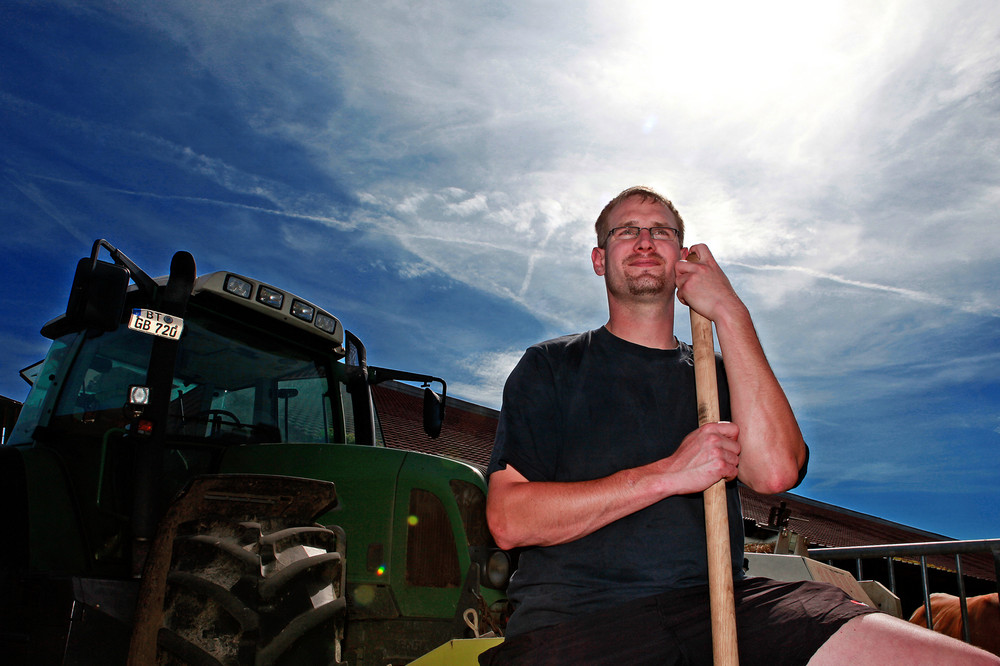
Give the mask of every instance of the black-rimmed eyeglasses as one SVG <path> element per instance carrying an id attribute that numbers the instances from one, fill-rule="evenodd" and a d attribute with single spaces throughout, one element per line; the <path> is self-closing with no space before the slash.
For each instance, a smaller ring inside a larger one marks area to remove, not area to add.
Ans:
<path id="1" fill-rule="evenodd" d="M 650 233 L 651 240 L 662 241 L 675 241 L 678 237 L 678 230 L 675 228 L 664 226 L 638 227 L 640 226 L 619 226 L 611 229 L 606 237 L 605 242 L 611 238 L 618 240 L 634 240 L 638 238 L 643 229 L 647 229 Z"/>

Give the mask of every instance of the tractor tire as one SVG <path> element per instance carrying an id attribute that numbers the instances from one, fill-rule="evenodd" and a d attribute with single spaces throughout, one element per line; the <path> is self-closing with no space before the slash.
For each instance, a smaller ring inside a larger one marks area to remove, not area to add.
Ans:
<path id="1" fill-rule="evenodd" d="M 344 533 L 339 527 L 327 528 L 315 525 L 290 527 L 274 522 L 230 522 L 205 518 L 181 525 L 173 545 L 164 601 L 163 624 L 156 637 L 158 663 L 198 666 L 283 666 L 287 664 L 327 666 L 340 663 L 346 608 L 344 593 Z"/>

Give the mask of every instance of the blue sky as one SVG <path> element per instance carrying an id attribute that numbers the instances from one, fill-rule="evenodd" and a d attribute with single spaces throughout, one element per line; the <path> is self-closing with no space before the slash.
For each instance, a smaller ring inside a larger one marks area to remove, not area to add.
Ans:
<path id="1" fill-rule="evenodd" d="M 498 408 L 503 380 L 525 347 L 540 339 L 601 326 L 607 315 L 602 283 L 589 266 L 593 219 L 607 200 L 630 184 L 648 184 L 672 197 L 688 224 L 688 241 L 708 243 L 753 313 L 763 342 L 812 448 L 810 474 L 796 493 L 960 539 L 1000 537 L 1000 295 L 1000 17 L 993 2 L 578 2 L 340 2 L 328 0 L 131 2 L 8 0 L 0 5 L 0 217 L 4 232 L 0 394 L 22 401 L 28 389 L 16 372 L 45 355 L 40 325 L 63 310 L 75 262 L 105 237 L 153 275 L 165 274 L 174 250 L 192 251 L 200 271 L 234 270 L 288 289 L 329 309 L 365 340 L 373 363 L 442 375 L 454 396 Z M 681 338 L 687 335 L 686 312 L 678 312 Z"/>

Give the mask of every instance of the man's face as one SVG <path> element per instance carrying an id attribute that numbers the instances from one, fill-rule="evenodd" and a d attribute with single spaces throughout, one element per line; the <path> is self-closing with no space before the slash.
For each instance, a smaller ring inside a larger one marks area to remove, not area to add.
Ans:
<path id="1" fill-rule="evenodd" d="M 618 298 L 645 298 L 672 295 L 675 287 L 674 266 L 683 255 L 677 240 L 654 240 L 647 229 L 642 229 L 636 239 L 622 239 L 608 238 L 604 248 L 593 248 L 592 257 L 595 273 L 605 276 L 607 288 L 611 295 Z M 625 200 L 611 211 L 605 233 L 617 227 L 626 226 L 651 227 L 655 226 L 678 227 L 677 220 L 667 207 L 657 202 L 636 196 Z"/>

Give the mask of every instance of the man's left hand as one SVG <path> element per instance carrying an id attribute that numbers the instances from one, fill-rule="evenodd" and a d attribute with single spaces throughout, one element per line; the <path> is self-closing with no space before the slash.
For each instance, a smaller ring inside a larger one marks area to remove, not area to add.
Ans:
<path id="1" fill-rule="evenodd" d="M 675 270 L 678 300 L 708 319 L 715 321 L 732 307 L 743 307 L 742 303 L 725 274 L 719 266 L 708 247 L 702 243 L 682 251 L 683 260 L 676 263 Z M 692 254 L 697 255 L 697 261 L 686 260 Z"/>

